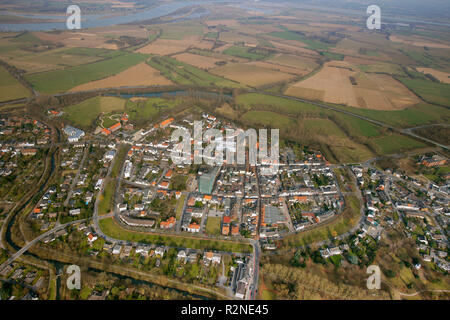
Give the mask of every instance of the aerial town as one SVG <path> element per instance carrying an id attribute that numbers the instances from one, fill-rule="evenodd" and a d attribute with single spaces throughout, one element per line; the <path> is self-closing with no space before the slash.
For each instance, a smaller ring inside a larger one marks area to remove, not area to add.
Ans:
<path id="1" fill-rule="evenodd" d="M 170 138 L 174 129 L 193 131 L 194 120 L 201 120 L 207 128 L 238 129 L 233 123 L 223 121 L 204 112 L 199 119 L 192 117 L 176 120 L 170 117 L 140 130 L 124 130 L 129 116 L 124 112 L 118 122 L 109 128 L 89 133 L 69 125 L 62 126 L 64 140 L 59 157 L 60 175 L 44 190 L 25 220 L 33 243 L 40 242 L 42 249 L 73 250 L 88 257 L 97 256 L 110 262 L 165 274 L 188 283 L 217 287 L 223 295 L 236 299 L 253 299 L 258 293 L 258 279 L 261 255 L 276 252 L 282 240 L 318 228 L 342 216 L 353 196 L 361 200 L 360 214 L 351 229 L 340 235 L 332 234 L 330 239 L 318 243 L 317 255 L 338 267 L 342 260 L 352 264 L 369 264 L 374 257 L 373 251 L 383 234 L 404 224 L 404 237 L 415 239 L 417 254 L 412 267 L 419 271 L 427 263 L 446 275 L 450 270 L 446 232 L 449 222 L 449 176 L 445 177 L 447 183 L 442 185 L 434 183 L 425 184 L 400 172 L 375 167 L 371 162 L 349 165 L 332 165 L 321 152 L 284 146 L 280 151 L 279 169 L 275 175 L 261 174 L 262 166 L 224 164 L 219 166 L 173 164 L 171 156 L 177 144 Z M 36 120 L 16 117 L 1 120 L 1 176 L 6 178 L 19 175 L 27 180 L 37 173 L 24 170 L 31 162 L 42 163 L 33 170 L 43 170 L 42 152 L 52 144 L 50 127 Z M 19 254 L 2 259 L 1 275 L 15 281 L 23 281 L 34 288 L 25 294 L 24 299 L 38 299 L 36 293 L 49 279 L 44 270 L 18 262 Z M 447 158 L 438 154 L 416 155 L 417 166 L 424 170 L 446 166 Z M 3 194 L 12 199 L 16 193 L 13 187 L 2 184 Z M 91 299 L 108 296 L 106 288 L 103 292 L 92 290 Z M 235 144 L 223 143 L 222 148 L 237 149 Z"/>
<path id="2" fill-rule="evenodd" d="M 416 316 L 414 307 L 424 309 L 416 300 L 450 301 L 450 1 L 440 0 L 307 0 L 1 0 L 0 5 L 0 301 L 36 300 L 32 308 L 17 308 L 14 302 L 5 302 L 16 315 L 27 309 L 36 314 L 48 314 L 47 301 L 84 303 L 99 299 L 123 310 L 152 316 L 160 311 L 167 319 L 235 318 L 241 316 L 280 317 L 283 310 L 303 315 L 305 310 L 336 312 L 336 306 L 319 308 L 329 300 L 401 302 L 410 302 L 401 314 Z M 375 304 L 369 313 L 387 311 Z M 97 314 L 82 308 L 84 314 L 95 318 Z M 38 304 L 47 307 L 43 313 L 37 309 Z M 133 306 L 120 304 L 133 299 Z"/>

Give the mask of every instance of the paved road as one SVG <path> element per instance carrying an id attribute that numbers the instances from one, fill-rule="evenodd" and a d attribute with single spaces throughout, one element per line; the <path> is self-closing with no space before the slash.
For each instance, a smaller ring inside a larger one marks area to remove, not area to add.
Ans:
<path id="1" fill-rule="evenodd" d="M 89 150 L 90 144 L 88 143 L 85 147 L 83 157 L 80 162 L 79 167 L 70 187 L 70 189 L 67 196 L 65 201 L 64 202 L 64 206 L 68 207 L 67 206 L 71 198 L 75 188 L 78 182 L 80 174 L 83 169 L 86 158 L 89 152 Z"/>
<path id="2" fill-rule="evenodd" d="M 8 265 L 17 259 L 24 253 L 34 245 L 38 242 L 45 238 L 53 233 L 54 233 L 67 227 L 67 226 L 79 223 L 86 221 L 86 219 L 81 219 L 57 226 L 54 228 L 42 234 L 33 240 L 29 242 L 23 247 L 18 251 L 15 253 L 1 265 L 0 266 L 0 271 L 2 270 Z"/>

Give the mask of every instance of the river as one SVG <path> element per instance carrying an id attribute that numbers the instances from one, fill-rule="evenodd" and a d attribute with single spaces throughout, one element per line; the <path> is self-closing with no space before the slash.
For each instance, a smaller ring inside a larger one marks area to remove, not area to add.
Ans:
<path id="1" fill-rule="evenodd" d="M 119 16 L 101 15 L 82 15 L 81 28 L 89 28 L 102 27 L 123 24 L 157 18 L 170 14 L 180 9 L 191 6 L 205 4 L 209 3 L 209 1 L 182 1 L 163 4 L 144 11 L 127 14 Z M 67 29 L 65 22 L 45 22 L 43 23 L 34 23 L 0 24 L 0 31 L 11 31 L 15 32 L 24 31 L 40 31 L 63 30 Z M 0 13 L 31 18 L 41 18 L 46 19 L 50 18 L 57 19 L 66 19 L 65 14 L 59 15 L 48 15 L 30 14 L 26 15 L 14 14 L 7 11 L 1 11 Z M 203 14 L 193 13 L 188 18 L 198 18 Z"/>

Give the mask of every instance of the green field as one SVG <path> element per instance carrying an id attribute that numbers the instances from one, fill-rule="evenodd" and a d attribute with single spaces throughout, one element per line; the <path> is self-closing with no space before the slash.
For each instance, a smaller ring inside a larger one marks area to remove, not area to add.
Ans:
<path id="1" fill-rule="evenodd" d="M 258 51 L 252 48 L 237 46 L 233 46 L 223 51 L 223 54 L 253 60 L 260 60 L 271 57 L 270 56 L 270 54 L 265 53 L 267 52 Z"/>
<path id="2" fill-rule="evenodd" d="M 18 99 L 28 97 L 31 95 L 30 91 L 26 88 L 15 78 L 4 68 L 0 66 L 0 101 L 6 101 Z"/>
<path id="3" fill-rule="evenodd" d="M 449 109 L 425 103 L 420 103 L 417 105 L 401 110 L 391 111 L 371 110 L 344 106 L 334 105 L 332 106 L 360 115 L 394 126 L 405 128 L 434 123 L 450 123 L 450 111 Z"/>
<path id="4" fill-rule="evenodd" d="M 209 235 L 220 235 L 221 233 L 221 218 L 219 217 L 209 217 L 207 218 L 206 229 L 206 233 Z"/>
<path id="5" fill-rule="evenodd" d="M 105 234 L 114 238 L 129 241 L 145 243 L 149 243 L 168 246 L 180 248 L 186 248 L 208 250 L 212 250 L 232 252 L 252 252 L 252 247 L 248 244 L 238 243 L 238 242 L 214 240 L 197 239 L 192 237 L 188 237 L 171 235 L 157 235 L 130 231 L 122 228 L 114 221 L 114 218 L 107 218 L 99 221 L 100 227 Z"/>
<path id="6" fill-rule="evenodd" d="M 236 99 L 236 103 L 242 106 L 247 109 L 258 106 L 264 106 L 274 110 L 280 111 L 286 114 L 311 113 L 318 114 L 322 111 L 316 106 L 301 102 L 277 97 L 273 96 L 255 93 L 251 93 L 239 95 Z"/>
<path id="7" fill-rule="evenodd" d="M 420 142 L 408 137 L 395 134 L 390 135 L 374 139 L 375 144 L 380 148 L 382 154 L 391 154 L 399 152 L 413 149 L 422 148 L 426 147 L 426 145 Z"/>
<path id="8" fill-rule="evenodd" d="M 174 82 L 181 85 L 194 85 L 206 87 L 214 86 L 236 88 L 241 86 L 239 83 L 228 80 L 214 75 L 184 63 L 180 62 L 173 58 L 169 57 L 154 57 L 148 61 L 148 64 L 160 71 L 162 75 Z"/>
<path id="9" fill-rule="evenodd" d="M 182 100 L 181 99 L 175 100 L 168 100 L 161 98 L 150 98 L 145 101 L 140 101 L 134 102 L 128 99 L 126 106 L 126 111 L 131 121 L 134 122 L 142 120 L 148 120 L 155 119 L 158 115 L 160 111 L 169 110 L 181 104 Z"/>
<path id="10" fill-rule="evenodd" d="M 347 131 L 352 133 L 352 135 L 360 135 L 368 138 L 375 137 L 380 135 L 379 127 L 367 121 L 351 116 L 324 109 L 313 105 L 297 101 L 261 94 L 252 93 L 240 95 L 236 98 L 236 103 L 245 109 L 257 109 L 272 110 L 275 112 L 293 117 L 297 117 L 297 115 L 303 115 L 307 118 L 322 118 L 330 116 L 333 116 L 339 124 L 346 127 Z M 313 120 L 306 126 L 313 128 L 314 120 Z M 330 124 L 335 127 L 334 123 Z"/>
<path id="11" fill-rule="evenodd" d="M 385 129 L 362 119 L 305 103 L 267 95 L 252 93 L 236 96 L 236 102 L 241 110 L 248 110 L 241 118 L 244 124 L 269 126 L 273 128 L 279 128 L 281 134 L 288 133 L 288 137 L 293 138 L 303 143 L 319 143 L 322 147 L 327 146 L 323 151 L 332 159 L 344 163 L 350 163 L 364 161 L 377 155 L 394 153 L 399 150 L 405 151 L 426 146 L 410 138 L 399 135 L 385 136 Z M 440 122 L 450 118 L 450 111 L 444 108 L 426 104 L 422 104 L 414 107 L 398 111 L 384 111 L 361 109 L 341 106 L 337 107 L 390 124 L 408 126 L 430 122 Z"/>
<path id="12" fill-rule="evenodd" d="M 421 97 L 426 101 L 430 103 L 434 103 L 445 106 L 450 106 L 450 84 L 437 83 L 427 80 L 417 79 L 413 79 L 402 77 L 399 78 L 399 80 L 406 86 L 411 90 Z"/>
<path id="13" fill-rule="evenodd" d="M 301 42 L 307 45 L 307 48 L 314 50 L 327 50 L 332 46 L 330 45 L 325 43 L 317 40 L 312 40 L 299 33 L 294 32 L 287 29 L 287 28 L 282 27 L 280 28 L 284 30 L 282 31 L 275 31 L 268 34 L 270 36 L 271 36 L 286 40 L 293 40 Z"/>
<path id="14" fill-rule="evenodd" d="M 338 137 L 342 138 L 346 138 L 346 134 L 333 122 L 331 120 L 325 119 L 304 119 L 302 122 L 307 130 L 313 132 L 317 132 L 323 135 L 330 136 L 332 135 Z"/>
<path id="15" fill-rule="evenodd" d="M 127 53 L 109 59 L 85 65 L 67 68 L 68 69 L 38 73 L 26 76 L 27 79 L 37 91 L 44 93 L 55 94 L 53 93 L 64 92 L 79 85 L 111 76 L 121 72 L 145 60 L 149 56 L 136 53 Z"/>
<path id="16" fill-rule="evenodd" d="M 270 127 L 274 129 L 286 130 L 291 127 L 296 125 L 296 121 L 288 117 L 273 112 L 267 111 L 249 111 L 243 115 L 241 119 L 249 123 L 257 125 L 261 125 L 266 127 Z"/>
<path id="17" fill-rule="evenodd" d="M 120 98 L 114 97 L 95 97 L 84 101 L 78 104 L 67 107 L 63 110 L 64 112 L 63 118 L 69 121 L 75 125 L 83 128 L 87 128 L 93 125 L 98 116 L 102 113 L 107 113 L 115 111 L 125 111 L 125 100 Z"/>

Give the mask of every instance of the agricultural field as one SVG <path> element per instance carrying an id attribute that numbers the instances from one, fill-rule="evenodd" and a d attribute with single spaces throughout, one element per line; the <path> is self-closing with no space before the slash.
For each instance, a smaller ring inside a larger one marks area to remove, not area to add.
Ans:
<path id="1" fill-rule="evenodd" d="M 436 83 L 428 80 L 405 78 L 399 78 L 400 81 L 407 87 L 414 92 L 423 99 L 429 103 L 433 103 L 444 106 L 450 106 L 450 84 L 440 83 Z"/>
<path id="2" fill-rule="evenodd" d="M 326 147 L 324 152 L 333 160 L 348 163 L 364 161 L 377 155 L 396 153 L 400 150 L 409 150 L 426 147 L 425 145 L 415 140 L 399 135 L 387 135 L 386 130 L 362 119 L 317 107 L 309 104 L 266 95 L 252 93 L 238 96 L 236 100 L 239 110 L 243 110 L 244 114 L 238 118 L 246 125 L 271 127 L 280 129 L 280 135 L 297 141 L 300 136 L 302 142 Z M 432 113 L 433 108 L 442 108 L 433 106 L 429 107 L 414 107 L 399 111 L 380 111 L 338 106 L 350 111 L 358 110 L 361 115 L 374 118 L 382 116 L 402 124 L 412 124 L 414 120 L 419 121 L 438 121 L 439 110 L 435 110 L 436 114 Z M 392 139 L 392 145 L 385 144 Z"/>
<path id="3" fill-rule="evenodd" d="M 239 83 L 219 77 L 189 65 L 176 60 L 176 59 L 169 57 L 154 57 L 148 61 L 148 64 L 161 72 L 161 74 L 175 83 L 182 85 L 193 85 L 209 87 L 209 86 L 228 87 L 242 87 Z"/>
<path id="4" fill-rule="evenodd" d="M 430 41 L 430 39 L 424 38 L 416 35 L 412 36 L 391 35 L 389 38 L 390 41 L 397 43 L 405 44 L 409 45 L 424 48 L 422 47 L 437 48 L 450 49 L 450 47 L 448 44 L 436 41 Z"/>
<path id="5" fill-rule="evenodd" d="M 414 149 L 427 147 L 422 143 L 412 139 L 408 137 L 394 134 L 374 139 L 374 141 L 378 146 L 383 154 L 390 154 L 398 152 Z"/>
<path id="6" fill-rule="evenodd" d="M 170 39 L 158 39 L 150 44 L 139 49 L 137 52 L 145 54 L 164 55 L 169 55 L 183 52 L 190 48 L 194 43 L 199 42 L 197 37 L 191 39 L 176 40 Z"/>
<path id="7" fill-rule="evenodd" d="M 230 79 L 240 83 L 246 85 L 253 87 L 259 87 L 273 83 L 288 81 L 293 78 L 293 75 L 274 70 L 257 65 L 251 64 L 231 64 L 223 67 L 219 67 L 211 70 L 211 72 L 222 77 Z"/>
<path id="8" fill-rule="evenodd" d="M 232 46 L 231 46 L 222 51 L 222 53 L 231 56 L 248 59 L 251 60 L 261 60 L 269 58 L 273 55 L 267 50 L 263 49 L 259 49 L 255 47 Z"/>
<path id="9" fill-rule="evenodd" d="M 441 82 L 446 84 L 450 84 L 450 73 L 444 72 L 437 70 L 429 68 L 415 68 L 420 72 L 421 72 L 425 74 L 430 74 Z"/>
<path id="10" fill-rule="evenodd" d="M 26 78 L 32 85 L 34 89 L 40 92 L 52 94 L 55 93 L 64 92 L 78 86 L 89 82 L 98 80 L 121 73 L 129 68 L 142 62 L 147 59 L 146 55 L 134 53 L 127 53 L 116 57 L 93 63 L 74 67 L 67 68 L 63 70 L 59 70 L 27 75 Z"/>
<path id="11" fill-rule="evenodd" d="M 173 58 L 174 58 L 181 62 L 192 65 L 193 66 L 198 68 L 207 70 L 212 68 L 217 67 L 217 63 L 223 60 L 212 57 L 201 55 L 189 53 L 180 53 L 182 54 L 174 55 Z"/>
<path id="12" fill-rule="evenodd" d="M 30 91 L 26 88 L 15 78 L 3 67 L 0 66 L 0 102 L 5 101 L 13 100 L 27 97 L 31 95 Z"/>
<path id="13" fill-rule="evenodd" d="M 64 69 L 66 67 L 71 67 L 84 64 L 92 63 L 106 58 L 106 52 L 113 52 L 115 51 L 91 49 L 79 50 L 82 48 L 57 48 L 40 52 L 34 52 L 21 49 L 23 45 L 15 42 L 13 46 L 8 50 L 2 51 L 0 48 L 0 58 L 12 65 L 24 71 L 28 74 L 60 69 Z M 4 43 L 4 39 L 0 39 L 0 45 Z M 117 52 L 117 56 L 121 53 Z"/>
<path id="14" fill-rule="evenodd" d="M 95 97 L 84 101 L 78 104 L 67 107 L 63 110 L 64 112 L 63 118 L 65 119 L 74 125 L 83 128 L 87 128 L 93 125 L 98 116 L 103 113 L 108 113 L 116 111 L 125 111 L 125 100 L 120 98 L 112 97 Z"/>
<path id="15" fill-rule="evenodd" d="M 433 105 L 426 103 L 420 103 L 416 105 L 402 110 L 388 111 L 372 110 L 336 105 L 335 107 L 353 112 L 354 113 L 398 127 L 405 128 L 428 124 L 439 123 L 450 123 L 450 111 L 446 108 Z"/>
<path id="16" fill-rule="evenodd" d="M 418 103 L 420 100 L 398 81 L 388 75 L 359 72 L 354 71 L 349 64 L 345 63 L 329 62 L 318 73 L 289 87 L 285 93 L 289 95 L 306 98 L 312 100 L 316 100 L 362 108 L 376 110 L 399 110 Z"/>
<path id="17" fill-rule="evenodd" d="M 169 80 L 162 76 L 160 72 L 151 67 L 146 62 L 141 62 L 141 63 L 115 75 L 101 80 L 94 81 L 80 85 L 70 90 L 72 92 L 92 90 L 98 89 L 123 87 L 140 86 L 153 86 L 157 85 L 161 86 L 174 84 Z"/>

